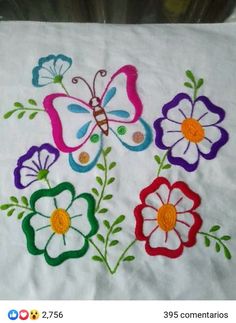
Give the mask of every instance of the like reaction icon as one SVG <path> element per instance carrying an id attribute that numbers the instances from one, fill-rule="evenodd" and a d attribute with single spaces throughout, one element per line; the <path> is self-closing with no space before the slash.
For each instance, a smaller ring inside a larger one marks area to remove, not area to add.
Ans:
<path id="1" fill-rule="evenodd" d="M 23 311 L 22 309 L 19 313 L 19 319 L 22 320 L 27 320 L 29 317 L 29 312 L 28 311 L 23 309 Z"/>
<path id="2" fill-rule="evenodd" d="M 18 312 L 15 310 L 13 309 L 9 311 L 8 314 L 8 318 L 11 320 L 16 320 L 18 317 Z"/>

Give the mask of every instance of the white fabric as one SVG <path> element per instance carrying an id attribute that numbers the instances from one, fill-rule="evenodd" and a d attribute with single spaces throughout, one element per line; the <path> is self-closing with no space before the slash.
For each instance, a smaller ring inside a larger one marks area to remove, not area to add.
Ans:
<path id="1" fill-rule="evenodd" d="M 0 22 L 0 110 L 2 115 L 11 109 L 15 101 L 24 102 L 31 97 L 41 104 L 43 98 L 51 92 L 61 92 L 56 84 L 39 88 L 32 86 L 32 70 L 37 64 L 39 58 L 52 54 L 63 54 L 73 58 L 73 67 L 65 72 L 68 80 L 75 76 L 80 75 L 91 81 L 96 71 L 105 68 L 108 72 L 108 78 L 122 66 L 128 64 L 134 65 L 138 71 L 137 89 L 144 106 L 143 117 L 150 125 L 160 116 L 163 105 L 171 100 L 179 92 L 191 93 L 182 85 L 186 80 L 185 71 L 190 68 L 199 78 L 203 77 L 205 82 L 201 93 L 207 96 L 217 105 L 224 108 L 227 114 L 222 126 L 229 132 L 229 141 L 219 152 L 216 158 L 212 160 L 201 159 L 198 169 L 190 174 L 182 168 L 175 166 L 161 173 L 172 182 L 179 180 L 186 182 L 191 188 L 201 196 L 202 201 L 198 210 L 203 220 L 202 231 L 208 231 L 213 224 L 220 224 L 222 234 L 230 234 L 233 240 L 226 242 L 232 254 L 232 260 L 225 259 L 222 252 L 216 254 L 213 243 L 209 248 L 205 248 L 203 236 L 197 235 L 197 245 L 191 248 L 185 248 L 182 256 L 174 260 L 160 256 L 149 256 L 145 251 L 144 242 L 137 242 L 129 252 L 136 257 L 135 261 L 123 263 L 115 275 L 111 276 L 101 264 L 91 260 L 95 252 L 92 246 L 83 258 L 68 260 L 59 266 L 52 267 L 47 264 L 43 255 L 33 256 L 27 251 L 25 237 L 21 228 L 21 223 L 14 214 L 8 219 L 5 211 L 1 211 L 0 222 L 0 299 L 236 299 L 236 253 L 236 232 L 235 210 L 236 174 L 235 170 L 236 150 L 235 132 L 236 128 L 236 87 L 236 24 L 196 25 L 133 25 L 129 26 L 88 24 L 67 24 L 20 22 Z M 106 202 L 111 219 L 125 213 L 124 231 L 120 234 L 121 247 L 115 246 L 121 251 L 134 237 L 135 219 L 133 213 L 134 207 L 140 203 L 139 192 L 150 184 L 156 176 L 157 168 L 153 155 L 165 153 L 157 148 L 154 143 L 146 150 L 137 154 L 126 150 L 113 135 L 106 139 L 106 146 L 112 146 L 111 158 L 118 163 L 113 173 L 117 180 L 109 187 L 109 193 L 115 195 L 112 200 Z M 49 118 L 45 115 L 39 115 L 30 122 L 26 116 L 18 121 L 15 115 L 7 120 L 0 119 L 0 136 L 1 140 L 0 153 L 0 204 L 6 203 L 9 197 L 13 195 L 20 196 L 25 194 L 24 190 L 20 191 L 14 187 L 13 172 L 18 158 L 34 145 L 38 146 L 45 142 L 53 144 Z M 96 168 L 87 173 L 82 174 L 76 173 L 69 167 L 67 155 L 62 153 L 52 172 L 51 185 L 54 186 L 63 181 L 71 182 L 79 193 L 91 191 L 99 172 Z M 41 188 L 40 183 L 35 183 L 26 190 L 28 195 Z M 78 96 L 79 88 L 74 86 L 73 95 Z M 173 241 L 173 248 L 178 247 L 179 241 Z M 100 84 L 104 87 L 105 81 L 101 80 Z M 115 257 L 120 253 L 112 251 Z M 209 152 L 206 145 L 203 151 Z"/>

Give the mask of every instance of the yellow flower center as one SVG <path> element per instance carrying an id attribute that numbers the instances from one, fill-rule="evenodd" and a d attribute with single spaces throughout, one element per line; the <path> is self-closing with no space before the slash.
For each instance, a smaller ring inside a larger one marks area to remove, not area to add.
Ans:
<path id="1" fill-rule="evenodd" d="M 192 118 L 188 118 L 183 121 L 181 126 L 181 130 L 185 138 L 191 142 L 198 143 L 203 140 L 203 139 L 205 135 L 205 131 L 204 129 L 198 121 Z"/>
<path id="2" fill-rule="evenodd" d="M 177 215 L 175 206 L 171 204 L 165 204 L 161 206 L 157 213 L 157 222 L 159 226 L 162 230 L 166 232 L 170 231 L 175 227 Z"/>
<path id="3" fill-rule="evenodd" d="M 58 234 L 64 234 L 69 230 L 71 222 L 70 217 L 66 210 L 60 208 L 54 210 L 51 215 L 50 220 L 51 227 L 54 232 Z"/>

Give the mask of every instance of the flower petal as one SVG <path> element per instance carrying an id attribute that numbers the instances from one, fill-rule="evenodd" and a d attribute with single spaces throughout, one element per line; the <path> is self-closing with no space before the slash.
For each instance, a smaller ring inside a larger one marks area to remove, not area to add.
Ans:
<path id="1" fill-rule="evenodd" d="M 190 97 L 186 96 L 187 97 L 183 97 L 178 103 L 178 104 L 169 109 L 166 115 L 169 120 L 172 120 L 179 123 L 182 123 L 184 119 L 189 118 L 190 118 L 192 111 L 192 103 Z M 164 111 L 164 106 L 163 109 Z"/>
<path id="2" fill-rule="evenodd" d="M 34 207 L 36 211 L 37 212 L 47 217 L 50 217 L 52 213 L 57 207 L 54 197 L 48 196 L 44 196 L 40 198 L 35 202 L 35 206 Z"/>
<path id="3" fill-rule="evenodd" d="M 212 125 L 216 124 L 220 122 L 224 119 L 225 113 L 223 109 L 213 104 L 208 98 L 204 96 L 199 96 L 201 97 L 198 97 L 196 101 L 195 101 L 193 113 L 192 117 L 198 120 L 202 126 Z"/>
<path id="4" fill-rule="evenodd" d="M 151 234 L 154 229 L 158 227 L 157 221 L 155 220 L 144 220 L 143 225 L 143 233 L 145 237 L 147 237 Z"/>
<path id="5" fill-rule="evenodd" d="M 176 209 L 177 212 L 183 212 L 188 211 L 192 209 L 194 205 L 194 200 L 191 199 L 186 196 L 181 189 L 177 188 L 175 188 L 171 190 L 170 196 L 169 203 L 174 205 Z"/>
<path id="6" fill-rule="evenodd" d="M 49 144 L 45 144 L 41 146 L 39 152 L 39 161 L 42 169 L 49 169 L 56 161 L 59 157 L 59 152 L 56 148 Z"/>
<path id="7" fill-rule="evenodd" d="M 194 218 L 192 213 L 188 212 L 183 212 L 185 213 L 178 213 L 177 216 L 177 221 L 182 222 L 186 225 L 190 227 L 193 226 L 194 222 Z"/>
<path id="8" fill-rule="evenodd" d="M 70 67 L 72 63 L 72 59 L 63 55 L 58 55 L 56 59 L 54 64 L 54 68 L 56 73 L 56 75 L 62 75 L 62 77 L 65 73 Z"/>
<path id="9" fill-rule="evenodd" d="M 37 180 L 37 172 L 36 172 L 33 170 L 23 166 L 16 169 L 14 173 L 15 177 L 15 183 L 16 187 L 22 189 L 27 187 Z"/>
<path id="10" fill-rule="evenodd" d="M 179 233 L 180 237 L 183 242 L 187 242 L 189 239 L 189 235 L 190 227 L 186 224 L 188 223 L 182 222 L 180 222 L 177 220 L 175 228 L 178 233 Z"/>
<path id="11" fill-rule="evenodd" d="M 150 237 L 149 242 L 151 248 L 166 248 L 171 250 L 175 250 L 179 248 L 181 244 L 181 241 L 179 237 L 174 230 L 167 232 L 164 231 L 159 228 L 158 229 L 154 231 Z"/>
<path id="12" fill-rule="evenodd" d="M 163 130 L 162 141 L 162 142 L 166 147 L 170 147 L 174 145 L 179 139 L 183 138 L 183 135 L 181 131 L 181 126 L 167 119 L 163 119 L 160 124 Z"/>
<path id="13" fill-rule="evenodd" d="M 148 194 L 145 200 L 145 202 L 148 206 L 152 206 L 153 207 L 157 210 L 164 204 L 166 204 L 168 200 L 169 192 L 170 191 L 168 186 L 165 184 L 161 184 L 160 186 L 155 192 Z"/>
<path id="14" fill-rule="evenodd" d="M 36 248 L 40 250 L 45 249 L 47 242 L 53 233 L 52 228 L 51 230 L 50 219 L 48 218 L 46 218 L 38 214 L 36 214 L 31 218 L 30 223 L 30 224 L 34 230 L 35 236 L 34 241 Z"/>

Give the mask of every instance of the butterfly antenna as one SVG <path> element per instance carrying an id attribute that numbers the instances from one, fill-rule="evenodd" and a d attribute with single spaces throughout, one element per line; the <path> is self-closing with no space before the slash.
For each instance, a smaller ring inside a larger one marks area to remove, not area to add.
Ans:
<path id="1" fill-rule="evenodd" d="M 105 77 L 107 75 L 107 71 L 105 70 L 101 70 L 97 71 L 97 72 L 94 77 L 93 82 L 93 91 L 95 97 L 96 95 L 96 91 L 95 89 L 96 79 L 99 74 L 101 77 Z"/>
<path id="2" fill-rule="evenodd" d="M 94 97 L 95 94 L 94 93 L 92 90 L 92 89 L 87 81 L 83 78 L 79 76 L 74 77 L 72 78 L 72 82 L 73 84 L 77 84 L 79 81 L 80 80 L 84 82 L 87 86 L 90 92 L 92 97 Z"/>

